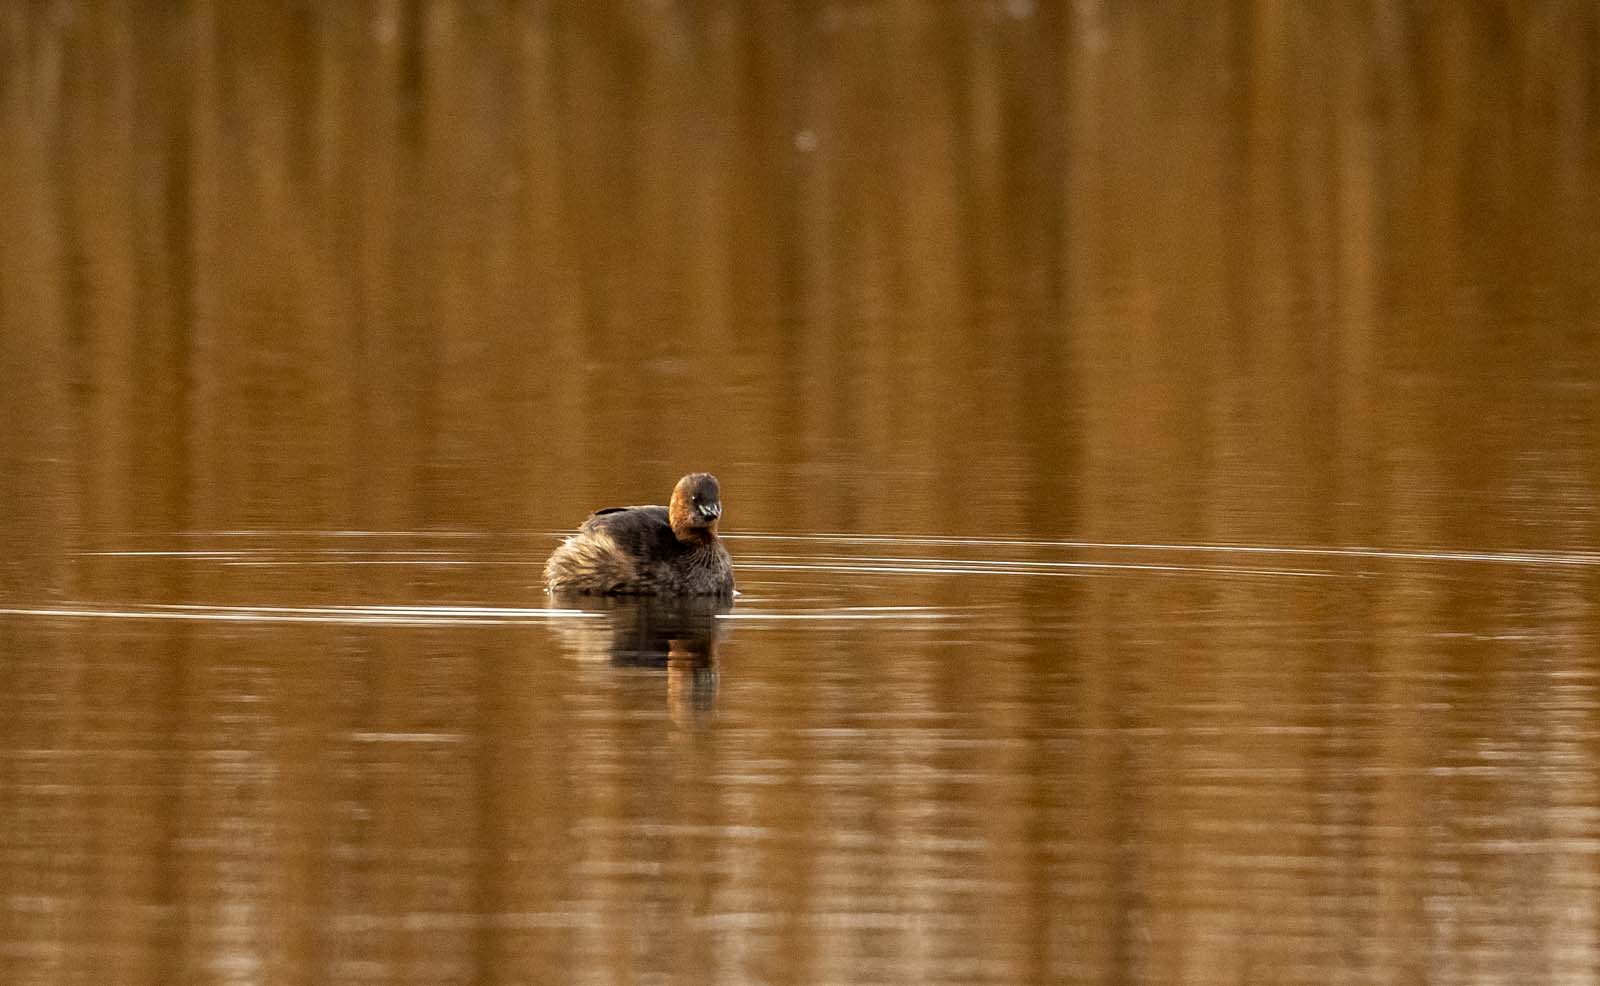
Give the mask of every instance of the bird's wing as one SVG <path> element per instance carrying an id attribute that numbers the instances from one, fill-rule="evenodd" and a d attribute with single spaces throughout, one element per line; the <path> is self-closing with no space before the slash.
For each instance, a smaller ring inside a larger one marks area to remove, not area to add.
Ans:
<path id="1" fill-rule="evenodd" d="M 604 532 L 624 551 L 634 556 L 642 556 L 677 544 L 671 529 L 666 506 L 651 505 L 601 509 L 595 512 L 583 523 L 581 531 Z"/>

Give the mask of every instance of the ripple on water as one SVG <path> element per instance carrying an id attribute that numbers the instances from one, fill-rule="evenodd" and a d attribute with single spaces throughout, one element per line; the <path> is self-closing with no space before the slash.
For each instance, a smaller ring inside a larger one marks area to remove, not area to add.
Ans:
<path id="1" fill-rule="evenodd" d="M 902 622 L 947 620 L 974 612 L 972 607 L 907 603 L 906 586 L 952 579 L 987 581 L 1105 578 L 1302 579 L 1378 578 L 1385 563 L 1419 565 L 1445 571 L 1455 566 L 1488 565 L 1540 570 L 1600 567 L 1600 553 L 1218 544 L 785 532 L 729 533 L 743 590 L 737 607 L 717 618 L 748 625 L 790 622 Z M 538 566 L 559 532 L 513 534 L 467 531 L 272 531 L 228 530 L 127 537 L 77 556 L 87 565 L 114 566 L 131 585 L 160 580 L 147 577 L 173 565 L 189 570 L 258 569 L 292 581 L 296 572 L 348 570 L 352 573 L 376 567 L 410 569 L 421 578 L 443 578 L 453 569 L 490 595 L 510 596 L 502 604 L 462 605 L 453 601 L 338 599 L 340 582 L 324 585 L 317 601 L 334 600 L 328 605 L 290 606 L 273 597 L 222 604 L 206 598 L 154 602 L 137 597 L 113 604 L 91 599 L 0 607 L 0 617 L 25 618 L 204 621 L 238 623 L 332 623 L 407 626 L 493 626 L 595 618 L 596 613 L 550 605 L 538 592 Z M 371 596 L 371 586 L 350 582 L 352 593 Z M 545 605 L 526 605 L 531 594 Z"/>

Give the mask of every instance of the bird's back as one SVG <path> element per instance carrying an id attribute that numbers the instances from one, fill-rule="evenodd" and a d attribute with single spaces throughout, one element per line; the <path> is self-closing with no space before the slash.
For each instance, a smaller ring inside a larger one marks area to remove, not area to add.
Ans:
<path id="1" fill-rule="evenodd" d="M 592 514 L 552 555 L 545 567 L 546 582 L 551 589 L 600 594 L 651 593 L 660 590 L 658 571 L 685 552 L 670 528 L 666 506 L 650 505 L 602 509 Z"/>
<path id="2" fill-rule="evenodd" d="M 544 569 L 549 590 L 588 594 L 695 595 L 732 597 L 734 588 L 731 559 L 715 533 L 721 507 L 715 479 L 707 474 L 690 474 L 675 486 L 672 507 L 655 505 L 608 508 L 593 512 L 552 554 Z"/>

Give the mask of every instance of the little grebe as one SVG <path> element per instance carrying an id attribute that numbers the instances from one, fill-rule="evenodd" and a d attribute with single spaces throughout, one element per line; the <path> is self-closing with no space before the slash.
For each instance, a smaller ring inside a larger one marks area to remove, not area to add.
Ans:
<path id="1" fill-rule="evenodd" d="M 704 472 L 684 476 L 674 488 L 669 506 L 634 506 L 597 510 L 555 550 L 545 565 L 545 578 L 550 591 L 613 595 L 733 595 L 734 584 L 730 557 L 717 536 L 717 526 L 722 510 L 717 478 Z"/>

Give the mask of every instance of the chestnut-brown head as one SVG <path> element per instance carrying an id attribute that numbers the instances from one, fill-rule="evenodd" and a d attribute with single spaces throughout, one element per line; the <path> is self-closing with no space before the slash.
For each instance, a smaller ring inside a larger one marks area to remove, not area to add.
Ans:
<path id="1" fill-rule="evenodd" d="M 710 473 L 693 473 L 683 477 L 675 486 L 669 506 L 669 521 L 674 532 L 681 542 L 702 542 L 715 540 L 717 524 L 722 512 L 719 483 Z"/>

